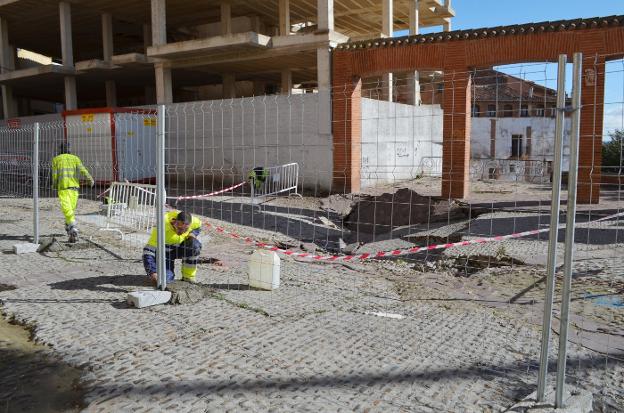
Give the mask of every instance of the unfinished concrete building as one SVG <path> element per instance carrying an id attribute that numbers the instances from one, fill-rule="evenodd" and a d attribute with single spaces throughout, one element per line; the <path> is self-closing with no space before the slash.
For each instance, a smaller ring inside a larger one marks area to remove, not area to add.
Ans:
<path id="1" fill-rule="evenodd" d="M 407 30 L 416 35 L 420 27 L 442 26 L 449 31 L 453 12 L 450 0 L 288 0 L 248 1 L 232 0 L 199 2 L 188 0 L 81 0 L 61 1 L 29 0 L 2 0 L 0 4 L 0 61 L 4 119 L 87 107 L 124 106 L 241 97 L 278 93 L 305 92 L 329 89 L 331 74 L 330 50 L 337 44 L 352 40 L 392 35 L 394 30 Z M 392 90 L 391 74 L 385 77 L 386 90 Z M 43 55 L 34 57 L 28 51 Z"/>

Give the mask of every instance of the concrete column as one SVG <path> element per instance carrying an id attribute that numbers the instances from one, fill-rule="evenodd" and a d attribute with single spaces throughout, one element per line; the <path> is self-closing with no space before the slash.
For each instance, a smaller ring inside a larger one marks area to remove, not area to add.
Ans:
<path id="1" fill-rule="evenodd" d="M 382 0 L 382 37 L 393 37 L 393 0 Z M 382 100 L 393 101 L 393 73 L 386 73 L 382 75 L 381 94 Z"/>
<path id="2" fill-rule="evenodd" d="M 232 25 L 231 8 L 231 4 L 228 2 L 222 2 L 220 6 L 220 12 L 221 34 L 225 35 L 232 33 Z"/>
<path id="3" fill-rule="evenodd" d="M 117 102 L 116 83 L 114 80 L 108 80 L 105 82 L 106 94 L 106 101 L 107 107 L 115 107 L 117 106 Z"/>
<path id="4" fill-rule="evenodd" d="M 163 45 L 167 43 L 166 25 L 166 0 L 151 0 L 151 16 L 152 38 L 152 45 L 155 46 Z"/>
<path id="5" fill-rule="evenodd" d="M 77 101 L 77 97 L 76 80 L 75 76 L 67 76 L 64 78 L 65 98 L 65 110 L 74 110 L 78 108 Z"/>
<path id="6" fill-rule="evenodd" d="M 285 95 L 290 95 L 292 91 L 293 84 L 292 77 L 292 71 L 289 69 L 283 69 L 281 72 L 281 93 Z"/>
<path id="7" fill-rule="evenodd" d="M 223 86 L 223 99 L 231 99 L 236 98 L 235 79 L 234 74 L 228 73 L 222 75 Z"/>
<path id="8" fill-rule="evenodd" d="M 8 26 L 7 22 L 4 18 L 0 18 L 0 73 L 5 73 L 14 70 L 14 60 L 12 56 L 14 48 L 9 45 Z M 18 116 L 17 103 L 13 96 L 13 94 L 11 86 L 2 85 L 3 118 L 6 119 Z"/>
<path id="9" fill-rule="evenodd" d="M 449 17 L 446 23 L 443 24 L 443 30 L 444 32 L 448 32 L 452 30 L 452 24 Z"/>
<path id="10" fill-rule="evenodd" d="M 445 114 L 443 121 L 442 178 L 442 197 L 460 199 L 467 197 L 470 190 L 470 174 L 469 176 L 471 121 L 471 78 L 467 68 L 461 70 L 444 72 L 444 82 L 446 89 L 453 93 L 444 93 L 443 104 L 443 110 Z"/>
<path id="11" fill-rule="evenodd" d="M 290 34 L 290 10 L 289 8 L 290 4 L 290 0 L 279 0 L 279 34 L 283 36 Z"/>
<path id="12" fill-rule="evenodd" d="M 109 13 L 105 13 L 101 15 L 102 27 L 103 57 L 104 62 L 105 61 L 111 62 L 114 54 L 113 26 L 112 15 Z M 107 107 L 116 107 L 117 103 L 116 84 L 114 80 L 107 80 L 105 83 L 106 97 Z"/>
<path id="13" fill-rule="evenodd" d="M 420 105 L 422 102 L 420 91 L 419 74 L 418 70 L 408 76 L 408 87 L 409 103 L 415 105 Z M 419 10 L 420 0 L 410 0 L 409 32 L 410 35 L 419 35 Z"/>
<path id="14" fill-rule="evenodd" d="M 171 68 L 167 67 L 162 63 L 156 63 L 155 66 L 156 94 L 156 98 L 157 104 L 169 104 L 173 102 L 172 91 L 172 79 Z"/>
<path id="15" fill-rule="evenodd" d="M 331 55 L 329 47 L 317 48 L 317 73 L 319 108 L 319 134 L 324 135 L 329 137 L 331 134 L 332 120 L 331 81 Z M 336 99 L 345 99 L 345 97 L 336 96 Z M 340 85 L 337 87 L 341 87 L 344 85 Z"/>
<path id="16" fill-rule="evenodd" d="M 105 13 L 101 15 L 102 29 L 103 58 L 104 61 L 111 61 L 114 53 L 113 28 L 112 15 L 109 13 Z"/>
<path id="17" fill-rule="evenodd" d="M 74 62 L 72 36 L 71 9 L 71 4 L 67 2 L 59 2 L 60 25 L 61 39 L 62 61 L 64 66 L 74 68 Z M 77 101 L 76 80 L 74 76 L 66 76 L 64 80 L 65 98 L 65 110 L 72 110 L 77 109 Z"/>
<path id="18" fill-rule="evenodd" d="M 317 0 L 317 29 L 320 31 L 334 30 L 334 0 Z"/>

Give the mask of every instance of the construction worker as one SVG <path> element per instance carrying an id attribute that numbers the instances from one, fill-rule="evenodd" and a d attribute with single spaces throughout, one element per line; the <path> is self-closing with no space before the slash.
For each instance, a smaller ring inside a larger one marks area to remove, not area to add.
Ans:
<path id="1" fill-rule="evenodd" d="M 77 242 L 78 238 L 78 231 L 75 220 L 75 214 L 79 193 L 80 181 L 79 179 L 81 175 L 88 180 L 90 186 L 93 187 L 95 183 L 94 180 L 82 163 L 79 157 L 70 153 L 69 147 L 66 143 L 62 143 L 57 150 L 58 154 L 52 159 L 52 173 L 53 187 L 57 189 L 61 210 L 65 218 L 65 229 L 69 237 L 69 241 L 73 243 Z"/>
<path id="2" fill-rule="evenodd" d="M 201 252 L 202 244 L 197 238 L 200 232 L 201 226 L 201 221 L 187 212 L 176 210 L 165 213 L 165 244 L 166 276 L 168 282 L 174 281 L 174 261 L 177 259 L 182 259 L 182 280 L 190 282 L 196 282 L 197 263 Z M 157 267 L 156 258 L 157 236 L 157 228 L 154 227 L 148 242 L 143 251 L 143 262 L 146 273 L 155 285 L 157 282 Z"/>
<path id="3" fill-rule="evenodd" d="M 269 171 L 262 167 L 256 167 L 248 173 L 248 177 L 255 190 L 259 190 L 266 181 L 269 175 Z"/>

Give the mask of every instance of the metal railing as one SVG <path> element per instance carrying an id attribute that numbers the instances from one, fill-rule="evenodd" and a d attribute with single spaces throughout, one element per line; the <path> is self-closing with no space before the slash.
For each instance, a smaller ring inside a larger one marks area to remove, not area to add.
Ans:
<path id="1" fill-rule="evenodd" d="M 156 189 L 156 185 L 143 184 L 123 182 L 112 182 L 105 199 L 107 204 L 107 212 L 106 227 L 102 230 L 118 231 L 123 236 L 123 230 L 129 230 L 147 232 L 155 225 Z"/>

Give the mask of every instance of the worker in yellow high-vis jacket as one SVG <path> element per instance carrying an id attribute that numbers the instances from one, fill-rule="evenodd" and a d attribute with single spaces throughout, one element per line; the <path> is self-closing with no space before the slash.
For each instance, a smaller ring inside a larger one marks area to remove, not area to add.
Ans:
<path id="1" fill-rule="evenodd" d="M 78 199 L 81 174 L 88 182 L 92 188 L 95 183 L 92 177 L 82 163 L 79 157 L 70 153 L 68 145 L 64 143 L 59 146 L 58 155 L 53 158 L 52 163 L 52 174 L 53 186 L 58 192 L 61 209 L 65 218 L 65 228 L 71 242 L 77 242 L 78 236 L 78 231 L 75 220 L 75 213 Z"/>
<path id="2" fill-rule="evenodd" d="M 174 266 L 174 262 L 177 258 L 182 260 L 181 272 L 183 281 L 196 282 L 197 263 L 201 253 L 202 245 L 198 238 L 202 226 L 201 220 L 187 212 L 174 210 L 165 213 L 165 266 L 166 278 L 169 283 L 175 279 Z M 157 229 L 155 226 L 148 241 L 144 248 L 142 257 L 145 270 L 148 276 L 155 285 L 157 282 L 157 264 L 156 260 L 157 250 Z"/>

